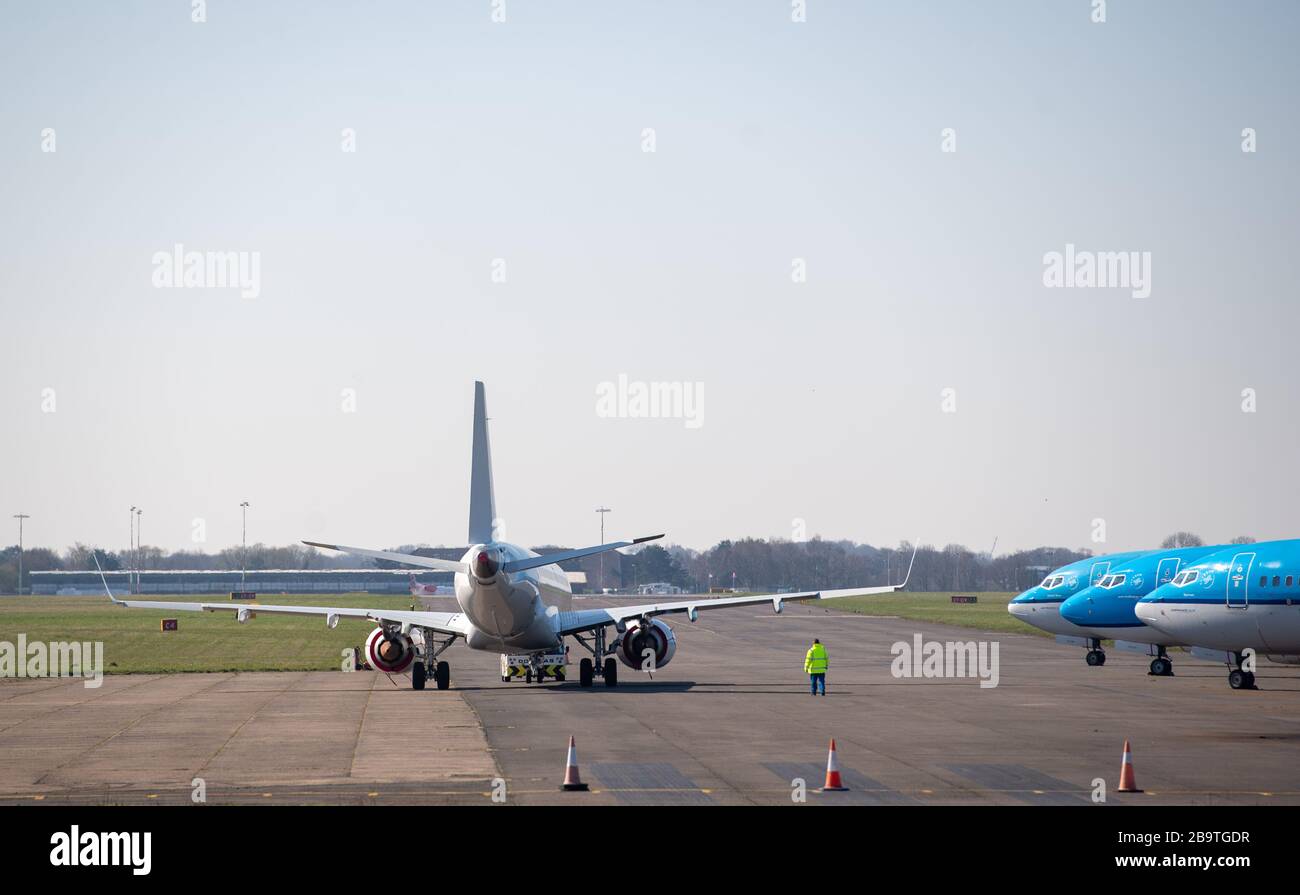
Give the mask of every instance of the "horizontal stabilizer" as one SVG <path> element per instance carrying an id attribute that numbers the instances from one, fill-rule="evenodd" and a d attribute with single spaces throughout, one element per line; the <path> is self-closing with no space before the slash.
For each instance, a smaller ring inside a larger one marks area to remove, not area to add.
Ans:
<path id="1" fill-rule="evenodd" d="M 665 537 L 661 534 L 641 537 L 628 541 L 621 541 L 556 553 L 505 562 L 502 567 L 505 572 L 511 573 L 614 550 Z"/>
<path id="2" fill-rule="evenodd" d="M 305 545 L 361 556 L 442 571 L 458 572 L 468 574 L 469 570 L 467 565 L 458 561 L 447 560 L 412 554 L 373 550 L 363 548 L 304 541 Z"/>

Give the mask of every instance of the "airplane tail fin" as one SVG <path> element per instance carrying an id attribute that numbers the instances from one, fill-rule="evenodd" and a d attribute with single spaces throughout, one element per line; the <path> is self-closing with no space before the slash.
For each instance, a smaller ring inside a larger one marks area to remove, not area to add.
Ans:
<path id="1" fill-rule="evenodd" d="M 493 542 L 493 524 L 496 516 L 485 403 L 484 384 L 480 381 L 475 381 L 470 507 L 468 537 L 470 544 Z"/>

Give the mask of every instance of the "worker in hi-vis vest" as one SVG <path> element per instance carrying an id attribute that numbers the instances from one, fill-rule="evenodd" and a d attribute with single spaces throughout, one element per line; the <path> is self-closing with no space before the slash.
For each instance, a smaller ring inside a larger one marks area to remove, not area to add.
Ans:
<path id="1" fill-rule="evenodd" d="M 810 686 L 812 695 L 818 695 L 819 687 L 821 695 L 825 695 L 825 678 L 829 662 L 826 649 L 821 643 L 819 639 L 814 639 L 813 643 L 807 652 L 805 658 L 805 671 L 810 677 Z"/>

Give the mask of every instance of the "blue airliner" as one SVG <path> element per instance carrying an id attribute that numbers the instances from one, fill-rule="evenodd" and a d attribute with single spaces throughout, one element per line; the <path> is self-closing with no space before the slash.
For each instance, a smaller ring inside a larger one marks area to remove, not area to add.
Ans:
<path id="1" fill-rule="evenodd" d="M 1173 580 L 1184 567 L 1224 549 L 1224 545 L 1172 549 L 1148 553 L 1128 561 L 1113 564 L 1109 572 L 1096 584 L 1083 589 L 1060 604 L 1059 612 L 1063 618 L 1090 639 L 1113 638 L 1119 648 L 1126 642 L 1147 647 L 1140 650 L 1155 657 L 1150 664 L 1151 675 L 1171 676 L 1174 668 L 1165 648 L 1182 643 L 1168 635 L 1147 626 L 1138 618 L 1135 609 L 1139 599 Z"/>
<path id="2" fill-rule="evenodd" d="M 1294 539 L 1226 547 L 1185 567 L 1170 583 L 1160 586 L 1137 602 L 1136 615 L 1142 622 L 1178 642 L 1219 651 L 1230 666 L 1229 683 L 1233 689 L 1254 689 L 1255 678 L 1251 660 L 1256 653 L 1282 664 L 1300 664 L 1300 540 Z"/>
<path id="3" fill-rule="evenodd" d="M 1079 638 L 1083 634 L 1076 626 L 1062 618 L 1059 611 L 1060 605 L 1078 592 L 1099 582 L 1113 568 L 1144 555 L 1140 552 L 1127 552 L 1087 558 L 1063 566 L 1049 573 L 1040 584 L 1027 590 L 1016 597 L 1007 605 L 1009 613 L 1028 624 L 1056 635 Z M 1100 649 L 1100 638 L 1091 638 L 1089 642 L 1091 648 L 1087 656 L 1088 665 L 1103 665 L 1106 654 Z"/>

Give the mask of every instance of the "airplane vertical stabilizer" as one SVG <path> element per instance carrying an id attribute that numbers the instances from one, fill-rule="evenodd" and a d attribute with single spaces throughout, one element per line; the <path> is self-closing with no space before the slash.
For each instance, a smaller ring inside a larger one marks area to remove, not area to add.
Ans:
<path id="1" fill-rule="evenodd" d="M 493 522 L 496 516 L 485 403 L 485 392 L 483 382 L 475 381 L 470 508 L 468 538 L 470 544 L 489 542 L 493 540 Z"/>

